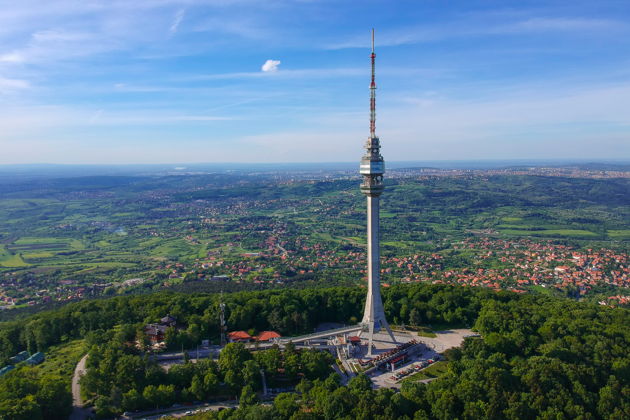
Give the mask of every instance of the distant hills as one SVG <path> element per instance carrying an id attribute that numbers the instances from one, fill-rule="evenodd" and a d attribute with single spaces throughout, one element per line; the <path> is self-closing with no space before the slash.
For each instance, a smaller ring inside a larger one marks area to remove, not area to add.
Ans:
<path id="1" fill-rule="evenodd" d="M 0 164 L 0 182 L 14 182 L 18 180 L 25 180 L 47 178 L 62 178 L 104 175 L 108 176 L 121 175 L 191 175 L 195 174 L 243 172 L 295 172 L 332 173 L 358 170 L 358 162 L 274 163 L 235 163 L 151 164 L 122 164 L 118 165 L 88 164 Z M 630 160 L 612 160 L 599 162 L 570 160 L 517 160 L 415 161 L 386 161 L 387 169 L 500 169 L 521 169 L 535 167 L 552 167 L 556 168 L 569 167 L 585 170 L 630 171 Z"/>

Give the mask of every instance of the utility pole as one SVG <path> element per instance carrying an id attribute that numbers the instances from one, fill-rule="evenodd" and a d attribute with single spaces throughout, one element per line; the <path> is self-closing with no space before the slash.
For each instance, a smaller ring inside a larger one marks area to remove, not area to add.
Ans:
<path id="1" fill-rule="evenodd" d="M 226 343 L 226 338 L 225 333 L 226 333 L 225 310 L 225 305 L 223 302 L 223 293 L 221 290 L 219 306 L 220 312 L 220 343 L 221 347 L 225 347 Z"/>

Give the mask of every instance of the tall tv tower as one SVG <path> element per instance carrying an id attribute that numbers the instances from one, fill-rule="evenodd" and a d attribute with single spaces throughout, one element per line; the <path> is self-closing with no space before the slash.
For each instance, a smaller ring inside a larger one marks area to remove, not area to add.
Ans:
<path id="1" fill-rule="evenodd" d="M 362 193 L 367 196 L 367 243 L 368 265 L 368 290 L 362 323 L 369 340 L 368 355 L 372 354 L 373 335 L 382 328 L 386 329 L 395 344 L 395 338 L 386 320 L 384 312 L 380 290 L 380 257 L 379 228 L 379 199 L 384 189 L 383 179 L 384 167 L 384 160 L 380 152 L 380 142 L 375 133 L 376 105 L 375 63 L 374 40 L 374 29 L 372 29 L 371 77 L 370 92 L 370 135 L 365 146 L 366 152 L 361 160 L 360 173 L 363 177 L 363 181 L 360 187 Z"/>

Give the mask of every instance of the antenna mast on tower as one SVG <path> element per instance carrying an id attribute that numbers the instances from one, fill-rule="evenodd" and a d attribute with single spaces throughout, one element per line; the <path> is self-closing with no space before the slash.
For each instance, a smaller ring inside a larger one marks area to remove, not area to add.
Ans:
<path id="1" fill-rule="evenodd" d="M 370 138 L 376 137 L 375 131 L 376 109 L 376 94 L 375 71 L 375 61 L 374 36 L 374 29 L 372 29 L 372 41 L 371 64 L 371 73 L 370 96 Z"/>

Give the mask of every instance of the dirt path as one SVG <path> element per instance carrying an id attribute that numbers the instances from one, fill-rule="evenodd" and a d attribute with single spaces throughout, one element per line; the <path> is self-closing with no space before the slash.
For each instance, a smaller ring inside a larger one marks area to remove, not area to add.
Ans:
<path id="1" fill-rule="evenodd" d="M 69 419 L 72 420 L 82 420 L 87 419 L 91 411 L 83 407 L 83 402 L 81 396 L 79 380 L 86 372 L 86 361 L 88 356 L 86 353 L 81 359 L 76 366 L 72 380 L 71 391 L 72 389 L 73 405 L 73 411 Z"/>

